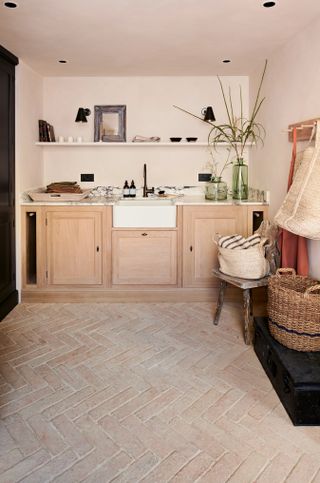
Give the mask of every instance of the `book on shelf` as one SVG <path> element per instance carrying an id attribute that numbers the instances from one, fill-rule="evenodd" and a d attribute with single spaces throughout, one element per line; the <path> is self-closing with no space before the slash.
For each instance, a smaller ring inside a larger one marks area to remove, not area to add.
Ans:
<path id="1" fill-rule="evenodd" d="M 56 141 L 55 138 L 54 128 L 53 125 L 49 124 L 49 132 L 50 142 L 54 142 Z"/>
<path id="2" fill-rule="evenodd" d="M 39 141 L 42 142 L 55 142 L 55 137 L 54 130 L 53 126 L 48 123 L 44 120 L 40 120 L 38 121 L 39 129 Z"/>

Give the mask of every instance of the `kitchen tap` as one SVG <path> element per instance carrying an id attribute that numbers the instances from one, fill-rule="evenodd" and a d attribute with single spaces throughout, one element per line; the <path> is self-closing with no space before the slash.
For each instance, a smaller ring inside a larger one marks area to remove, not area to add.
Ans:
<path id="1" fill-rule="evenodd" d="M 143 173 L 143 182 L 144 180 L 143 187 L 143 197 L 147 197 L 149 193 L 154 193 L 154 187 L 153 187 L 150 189 L 148 189 L 147 184 L 147 166 L 148 165 L 144 164 Z"/>

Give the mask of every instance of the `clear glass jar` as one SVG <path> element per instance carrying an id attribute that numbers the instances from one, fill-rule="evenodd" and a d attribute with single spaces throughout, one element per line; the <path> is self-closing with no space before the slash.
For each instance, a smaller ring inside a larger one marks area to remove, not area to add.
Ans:
<path id="1" fill-rule="evenodd" d="M 221 177 L 215 177 L 206 185 L 205 198 L 207 199 L 215 201 L 219 201 L 226 200 L 227 198 L 228 189 L 227 187 L 227 183 L 221 180 Z"/>
<path id="2" fill-rule="evenodd" d="M 243 158 L 239 158 L 233 165 L 232 180 L 232 189 L 233 199 L 242 200 L 248 200 L 248 166 L 244 162 Z"/>

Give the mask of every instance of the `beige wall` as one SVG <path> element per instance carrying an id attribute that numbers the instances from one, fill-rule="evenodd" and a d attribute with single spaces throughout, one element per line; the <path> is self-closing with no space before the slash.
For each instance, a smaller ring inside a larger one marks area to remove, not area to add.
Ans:
<path id="1" fill-rule="evenodd" d="M 34 141 L 38 139 L 38 120 L 42 118 L 43 112 L 43 78 L 24 63 L 21 60 L 16 69 L 16 185 L 17 193 L 21 193 L 23 190 L 41 185 L 43 178 L 42 153 L 35 145 Z"/>
<path id="2" fill-rule="evenodd" d="M 320 49 L 320 22 L 319 20 L 310 25 L 287 43 L 269 58 L 268 68 L 264 88 L 266 99 L 260 118 L 267 132 L 264 148 L 258 151 L 253 151 L 251 159 L 253 184 L 271 190 L 271 213 L 273 216 L 285 197 L 292 145 L 288 141 L 287 133 L 283 132 L 289 124 L 320 116 L 320 97 L 319 93 L 320 77 L 320 65 L 318 61 L 318 53 Z M 309 241 L 309 249 L 312 275 L 320 279 L 320 242 Z M 250 79 L 250 90 L 251 96 L 255 93 L 260 74 L 260 72 L 255 72 Z"/>
<path id="3" fill-rule="evenodd" d="M 213 77 L 129 77 L 121 78 L 109 77 L 59 78 L 52 77 L 44 79 L 44 118 L 55 126 L 56 136 L 81 136 L 87 141 L 93 141 L 94 131 L 94 115 L 88 116 L 88 124 L 74 123 L 78 107 L 88 107 L 93 111 L 94 105 L 123 104 L 127 105 L 127 139 L 131 140 L 135 135 L 160 136 L 162 141 L 168 141 L 171 136 L 194 136 L 206 142 L 209 129 L 207 125 L 173 108 L 174 103 L 201 116 L 201 108 L 208 105 L 213 105 L 217 119 L 221 124 L 225 119 L 225 112 L 217 79 Z M 125 179 L 135 179 L 137 186 L 141 186 L 143 163 L 148 163 L 148 184 L 156 186 L 165 184 L 172 185 L 197 185 L 197 174 L 202 171 L 209 158 L 206 148 L 196 147 L 143 147 L 73 148 L 42 148 L 44 157 L 44 183 L 62 179 L 73 179 L 80 182 L 80 173 L 95 173 L 95 185 L 117 185 L 122 186 Z M 229 85 L 238 98 L 239 85 L 242 86 L 245 109 L 248 105 L 248 77 L 224 77 L 223 82 L 227 89 Z M 215 155 L 216 159 L 223 161 L 227 152 L 223 148 Z M 225 176 L 231 180 L 231 169 Z"/>

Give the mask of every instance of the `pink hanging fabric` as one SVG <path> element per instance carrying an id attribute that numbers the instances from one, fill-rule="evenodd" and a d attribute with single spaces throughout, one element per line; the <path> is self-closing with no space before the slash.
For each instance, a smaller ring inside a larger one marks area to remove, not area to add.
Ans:
<path id="1" fill-rule="evenodd" d="M 283 229 L 280 238 L 279 244 L 281 252 L 281 267 L 288 268 L 294 268 L 299 275 L 307 276 L 309 273 L 309 265 L 307 243 L 307 239 L 294 234 L 288 231 Z M 291 162 L 288 183 L 288 191 L 293 180 L 296 157 L 297 132 L 295 127 L 293 130 L 293 144 Z"/>

